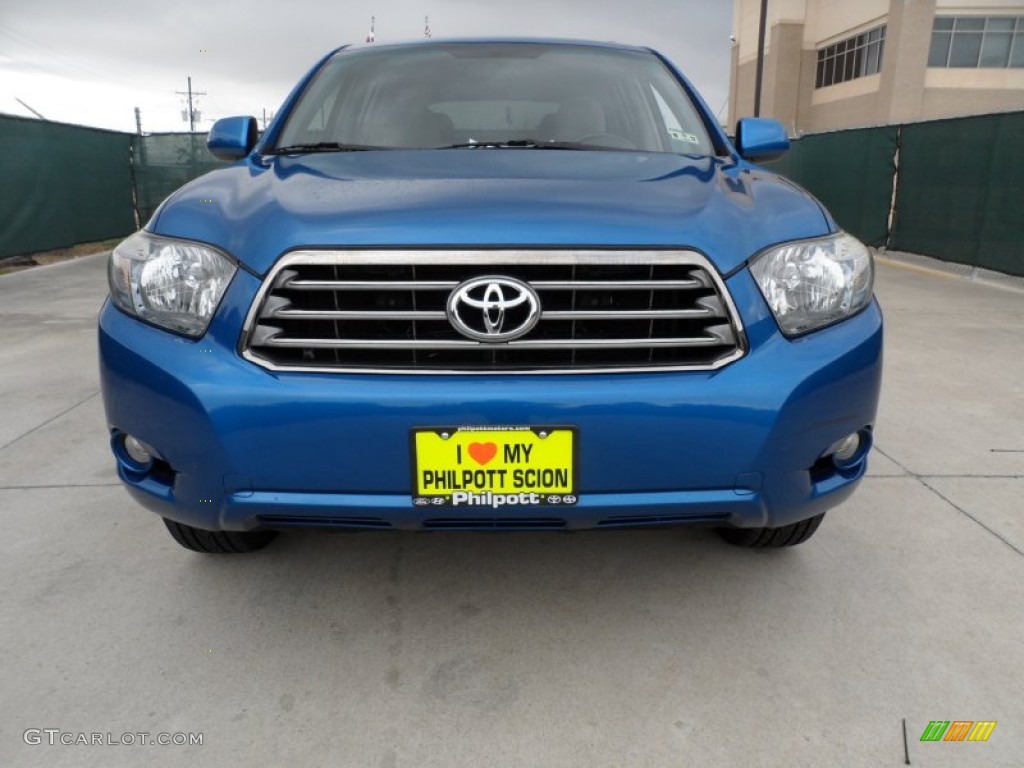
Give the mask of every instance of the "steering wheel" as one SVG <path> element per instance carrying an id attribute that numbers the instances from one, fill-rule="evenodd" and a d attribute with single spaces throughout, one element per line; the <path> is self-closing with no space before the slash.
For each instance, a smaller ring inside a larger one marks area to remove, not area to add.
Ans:
<path id="1" fill-rule="evenodd" d="M 632 142 L 624 137 L 614 134 L 606 132 L 591 132 L 572 139 L 573 143 L 593 143 L 603 147 L 627 149 L 636 149 L 636 145 Z"/>

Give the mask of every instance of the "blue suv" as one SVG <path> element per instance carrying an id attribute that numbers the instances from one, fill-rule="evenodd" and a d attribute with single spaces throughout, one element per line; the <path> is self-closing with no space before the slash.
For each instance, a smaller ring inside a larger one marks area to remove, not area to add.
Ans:
<path id="1" fill-rule="evenodd" d="M 120 477 L 136 500 L 161 516 L 177 542 L 199 552 L 250 552 L 288 528 L 556 530 L 700 523 L 713 526 L 732 544 L 761 548 L 796 544 L 813 535 L 827 509 L 847 499 L 865 472 L 880 387 L 883 318 L 873 297 L 873 257 L 804 190 L 755 164 L 789 148 L 783 126 L 770 120 L 741 119 L 731 144 L 689 82 L 662 55 L 645 48 L 575 41 L 488 39 L 345 47 L 330 53 L 301 81 L 262 137 L 252 117 L 217 121 L 207 140 L 213 154 L 233 163 L 186 184 L 163 203 L 146 226 L 116 247 L 109 264 L 110 295 L 99 321 L 100 369 L 111 442 Z"/>

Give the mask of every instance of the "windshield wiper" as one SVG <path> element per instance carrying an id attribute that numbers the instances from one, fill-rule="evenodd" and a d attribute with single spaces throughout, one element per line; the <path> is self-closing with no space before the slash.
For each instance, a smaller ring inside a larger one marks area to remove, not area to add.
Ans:
<path id="1" fill-rule="evenodd" d="M 558 141 L 538 141 L 531 139 L 510 139 L 508 140 L 494 140 L 472 141 L 440 147 L 437 149 L 480 149 L 509 148 L 532 149 L 586 150 L 614 150 L 618 148 L 576 142 Z M 316 142 L 318 143 L 298 144 L 271 149 L 267 154 L 272 155 L 337 152 L 376 151 L 392 150 L 402 148 L 368 145 L 345 144 L 336 142 Z"/>
<path id="2" fill-rule="evenodd" d="M 340 152 L 363 151 L 386 150 L 391 148 L 387 147 L 366 145 L 343 144 L 335 142 L 316 142 L 318 143 L 298 144 L 275 148 L 268 153 L 273 155 L 294 154 L 321 152 Z"/>
<path id="3" fill-rule="evenodd" d="M 576 142 L 554 141 L 545 141 L 539 142 L 532 139 L 512 139 L 508 140 L 492 140 L 472 141 L 440 147 L 442 149 L 471 149 L 482 148 L 486 149 L 503 148 L 550 149 L 583 150 L 600 150 L 613 148 Z"/>

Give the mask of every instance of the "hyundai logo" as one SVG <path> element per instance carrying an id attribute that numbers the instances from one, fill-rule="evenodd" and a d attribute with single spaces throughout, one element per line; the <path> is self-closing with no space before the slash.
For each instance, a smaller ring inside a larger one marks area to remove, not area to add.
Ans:
<path id="1" fill-rule="evenodd" d="M 459 333 L 473 340 L 491 342 L 503 342 L 518 338 L 528 333 L 538 322 L 540 315 L 540 304 L 536 292 L 527 284 L 514 278 L 497 276 L 487 276 L 472 279 L 462 283 L 450 294 L 447 305 L 447 315 L 450 323 Z"/>

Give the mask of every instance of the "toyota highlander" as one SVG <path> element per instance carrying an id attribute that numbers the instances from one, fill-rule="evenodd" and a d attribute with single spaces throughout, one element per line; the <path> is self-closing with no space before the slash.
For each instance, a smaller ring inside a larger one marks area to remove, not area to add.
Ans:
<path id="1" fill-rule="evenodd" d="M 575 41 L 489 39 L 347 46 L 330 53 L 300 82 L 263 135 L 252 117 L 221 119 L 211 129 L 207 146 L 229 164 L 181 187 L 109 259 L 110 294 L 99 320 L 100 370 L 110 441 L 120 478 L 135 500 L 162 517 L 177 543 L 199 552 L 241 552 L 262 548 L 278 531 L 300 529 L 553 530 L 704 524 L 741 547 L 776 547 L 801 543 L 814 533 L 826 511 L 849 497 L 865 472 L 881 382 L 882 318 L 873 294 L 873 258 L 813 197 L 788 180 L 755 164 L 785 153 L 789 143 L 781 124 L 765 119 L 741 119 L 730 141 L 687 79 L 665 57 L 647 48 Z"/>

